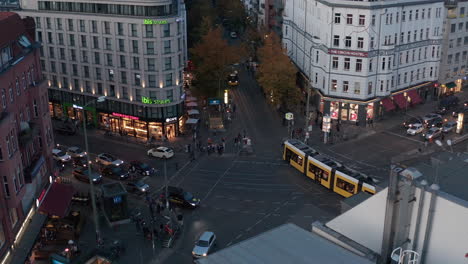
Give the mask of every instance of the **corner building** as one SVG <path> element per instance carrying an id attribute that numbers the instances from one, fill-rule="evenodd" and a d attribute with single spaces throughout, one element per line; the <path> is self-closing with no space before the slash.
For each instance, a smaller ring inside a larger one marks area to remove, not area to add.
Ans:
<path id="1" fill-rule="evenodd" d="M 36 210 L 36 199 L 44 193 L 53 169 L 53 164 L 51 152 L 54 143 L 51 120 L 48 111 L 47 82 L 42 79 L 40 64 L 39 45 L 34 39 L 34 20 L 30 18 L 21 19 L 19 15 L 11 12 L 0 12 L 0 66 L 0 180 L 2 184 L 0 191 L 0 262 L 4 264 L 4 259 L 10 255 L 12 248 L 16 247 L 30 219 Z"/>
<path id="2" fill-rule="evenodd" d="M 20 15 L 33 17 L 36 22 L 37 39 L 43 44 L 41 51 L 41 61 L 44 78 L 48 80 L 49 92 L 49 111 L 54 118 L 68 117 L 80 121 L 86 120 L 97 127 L 118 133 L 145 139 L 153 137 L 159 138 L 163 135 L 170 137 L 177 136 L 183 124 L 183 70 L 187 56 L 186 33 L 186 14 L 184 2 L 177 0 L 141 0 L 128 2 L 102 1 L 49 1 L 23 0 L 21 6 Z M 92 102 L 97 96 L 108 96 L 105 102 L 96 104 Z"/>
<path id="3" fill-rule="evenodd" d="M 346 0 L 286 0 L 283 29 L 283 43 L 290 57 L 308 78 L 317 95 L 314 99 L 323 114 L 329 114 L 332 119 L 364 125 L 371 120 L 378 119 L 386 112 L 407 108 L 430 99 L 437 94 L 436 83 L 438 76 L 443 34 L 444 5 L 443 1 L 437 0 L 350 1 Z"/>

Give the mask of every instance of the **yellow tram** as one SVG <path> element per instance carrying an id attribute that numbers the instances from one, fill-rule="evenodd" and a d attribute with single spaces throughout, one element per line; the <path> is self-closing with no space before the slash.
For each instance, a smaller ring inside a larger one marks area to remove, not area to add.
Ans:
<path id="1" fill-rule="evenodd" d="M 284 142 L 283 156 L 283 160 L 287 161 L 292 166 L 319 184 L 345 197 L 349 197 L 359 192 L 365 192 L 371 194 L 376 194 L 376 189 L 373 180 L 369 177 L 346 167 L 339 163 L 319 153 L 314 149 L 300 141 L 292 139 Z"/>

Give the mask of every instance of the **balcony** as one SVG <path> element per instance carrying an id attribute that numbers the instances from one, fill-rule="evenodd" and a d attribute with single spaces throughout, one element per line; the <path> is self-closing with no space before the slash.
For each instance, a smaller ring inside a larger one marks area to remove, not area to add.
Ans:
<path id="1" fill-rule="evenodd" d="M 22 147 L 27 145 L 27 144 L 33 140 L 34 136 L 38 134 L 39 130 L 36 124 L 32 122 L 21 122 L 20 125 L 20 132 L 18 136 L 19 143 Z"/>

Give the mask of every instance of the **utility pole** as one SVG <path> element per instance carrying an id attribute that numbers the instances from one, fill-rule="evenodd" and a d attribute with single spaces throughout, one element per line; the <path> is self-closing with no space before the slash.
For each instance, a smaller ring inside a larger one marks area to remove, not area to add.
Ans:
<path id="1" fill-rule="evenodd" d="M 166 205 L 166 209 L 169 209 L 168 190 L 168 186 L 167 173 L 167 167 L 166 162 L 167 164 L 167 160 L 168 159 L 164 158 L 164 170 L 165 186 L 165 195 Z"/>

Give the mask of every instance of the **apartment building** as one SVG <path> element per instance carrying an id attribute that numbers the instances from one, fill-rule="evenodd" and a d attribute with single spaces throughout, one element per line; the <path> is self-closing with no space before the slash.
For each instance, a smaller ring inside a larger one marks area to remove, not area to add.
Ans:
<path id="1" fill-rule="evenodd" d="M 129 2 L 71 0 L 67 1 L 50 1 L 24 0 L 18 13 L 24 17 L 33 17 L 36 22 L 37 39 L 43 44 L 41 51 L 41 63 L 44 79 L 47 79 L 49 88 L 49 109 L 54 118 L 68 117 L 80 121 L 86 120 L 98 127 L 117 133 L 145 139 L 177 136 L 184 122 L 183 101 L 184 97 L 183 82 L 183 70 L 187 57 L 185 4 L 180 0 L 141 0 Z M 107 100 L 101 103 L 94 103 L 97 96 L 107 96 Z"/>
<path id="2" fill-rule="evenodd" d="M 11 248 L 24 231 L 28 216 L 35 212 L 35 203 L 47 183 L 52 170 L 51 150 L 54 144 L 50 116 L 48 112 L 47 82 L 42 79 L 39 50 L 40 44 L 34 41 L 34 20 L 30 18 L 21 19 L 19 15 L 11 12 L 0 12 L 0 76 L 0 180 L 3 186 L 0 190 L 0 260 L 9 253 Z"/>
<path id="3" fill-rule="evenodd" d="M 446 13 L 444 27 L 444 39 L 442 45 L 439 80 L 440 86 L 439 93 L 440 95 L 462 91 L 463 86 L 466 85 L 467 74 L 466 69 L 467 64 L 468 40 L 468 1 L 464 0 L 450 0 L 445 1 Z"/>
<path id="4" fill-rule="evenodd" d="M 283 27 L 283 43 L 290 57 L 310 81 L 311 86 L 317 91 L 316 102 L 321 112 L 330 115 L 332 119 L 364 125 L 371 120 L 378 119 L 387 111 L 398 109 L 405 109 L 437 95 L 436 82 L 438 78 L 441 47 L 443 36 L 444 2 L 440 0 L 351 1 L 343 0 L 292 0 L 286 2 Z"/>
<path id="5" fill-rule="evenodd" d="M 273 30 L 281 36 L 282 24 L 282 17 L 285 4 L 285 0 L 241 0 L 244 5 L 246 11 L 248 15 L 257 26 L 260 30 L 261 29 Z"/>

